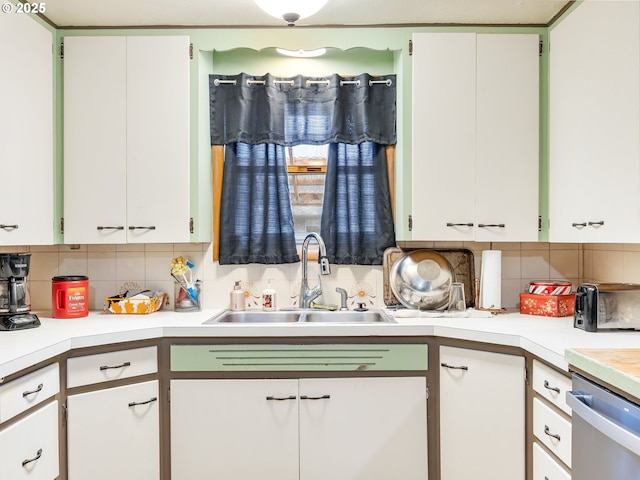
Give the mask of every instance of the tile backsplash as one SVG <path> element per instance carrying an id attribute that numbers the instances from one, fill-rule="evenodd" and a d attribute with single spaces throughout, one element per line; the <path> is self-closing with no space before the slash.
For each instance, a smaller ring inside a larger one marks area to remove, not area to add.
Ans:
<path id="1" fill-rule="evenodd" d="M 237 279 L 247 289 L 247 307 L 259 307 L 261 294 L 270 277 L 277 294 L 277 307 L 296 306 L 300 287 L 301 263 L 284 265 L 220 265 L 212 261 L 212 244 L 133 244 L 128 245 L 100 245 L 1 247 L 0 252 L 32 252 L 30 284 L 33 310 L 45 312 L 51 309 L 51 278 L 60 275 L 87 275 L 90 280 L 90 310 L 103 310 L 103 299 L 128 288 L 139 288 L 166 291 L 170 296 L 170 306 L 165 308 L 173 308 L 173 280 L 170 276 L 171 258 L 181 255 L 195 263 L 194 277 L 203 281 L 203 308 L 226 308 L 229 303 L 229 293 Z M 531 280 L 557 279 L 571 281 L 575 288 L 583 279 L 603 281 L 640 281 L 640 245 L 614 245 L 527 243 L 514 243 L 422 242 L 411 247 L 467 248 L 474 253 L 476 277 L 480 276 L 482 251 L 490 248 L 502 250 L 502 307 L 511 308 L 518 306 L 519 295 Z M 333 265 L 331 274 L 322 278 L 324 294 L 320 301 L 326 304 L 339 304 L 341 296 L 334 290 L 339 286 L 347 291 L 349 308 L 363 302 L 370 307 L 383 307 L 383 275 L 381 266 L 343 266 Z M 319 271 L 312 261 L 309 267 L 309 282 L 314 283 Z"/>

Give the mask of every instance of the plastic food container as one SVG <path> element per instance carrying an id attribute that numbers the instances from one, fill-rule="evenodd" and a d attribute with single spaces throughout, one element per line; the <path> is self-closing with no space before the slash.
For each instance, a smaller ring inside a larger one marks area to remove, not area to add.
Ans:
<path id="1" fill-rule="evenodd" d="M 52 278 L 52 314 L 53 318 L 75 318 L 88 316 L 88 293 L 89 279 L 85 276 L 57 276 Z"/>

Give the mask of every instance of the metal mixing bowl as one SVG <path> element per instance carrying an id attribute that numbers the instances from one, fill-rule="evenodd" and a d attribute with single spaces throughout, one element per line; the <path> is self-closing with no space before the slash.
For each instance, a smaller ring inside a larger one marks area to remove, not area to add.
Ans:
<path id="1" fill-rule="evenodd" d="M 455 280 L 454 269 L 446 258 L 433 250 L 416 250 L 400 258 L 392 265 L 389 276 L 390 287 L 400 303 L 409 308 L 416 308 L 426 310 L 435 310 L 447 307 L 451 285 Z"/>

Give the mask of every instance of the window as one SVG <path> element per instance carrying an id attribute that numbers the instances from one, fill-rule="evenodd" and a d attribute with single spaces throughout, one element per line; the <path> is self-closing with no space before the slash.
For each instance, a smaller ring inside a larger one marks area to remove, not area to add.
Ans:
<path id="1" fill-rule="evenodd" d="M 301 244 L 308 233 L 320 231 L 324 189 L 328 151 L 328 145 L 299 145 L 286 148 L 287 169 L 289 176 L 289 184 L 296 243 Z"/>

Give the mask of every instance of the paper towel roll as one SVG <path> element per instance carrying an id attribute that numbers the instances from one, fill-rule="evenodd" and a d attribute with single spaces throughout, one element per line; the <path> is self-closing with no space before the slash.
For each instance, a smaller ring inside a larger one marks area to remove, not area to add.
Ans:
<path id="1" fill-rule="evenodd" d="M 480 308 L 489 309 L 501 309 L 501 251 L 497 250 L 486 250 L 482 252 L 482 257 L 480 281 Z"/>

